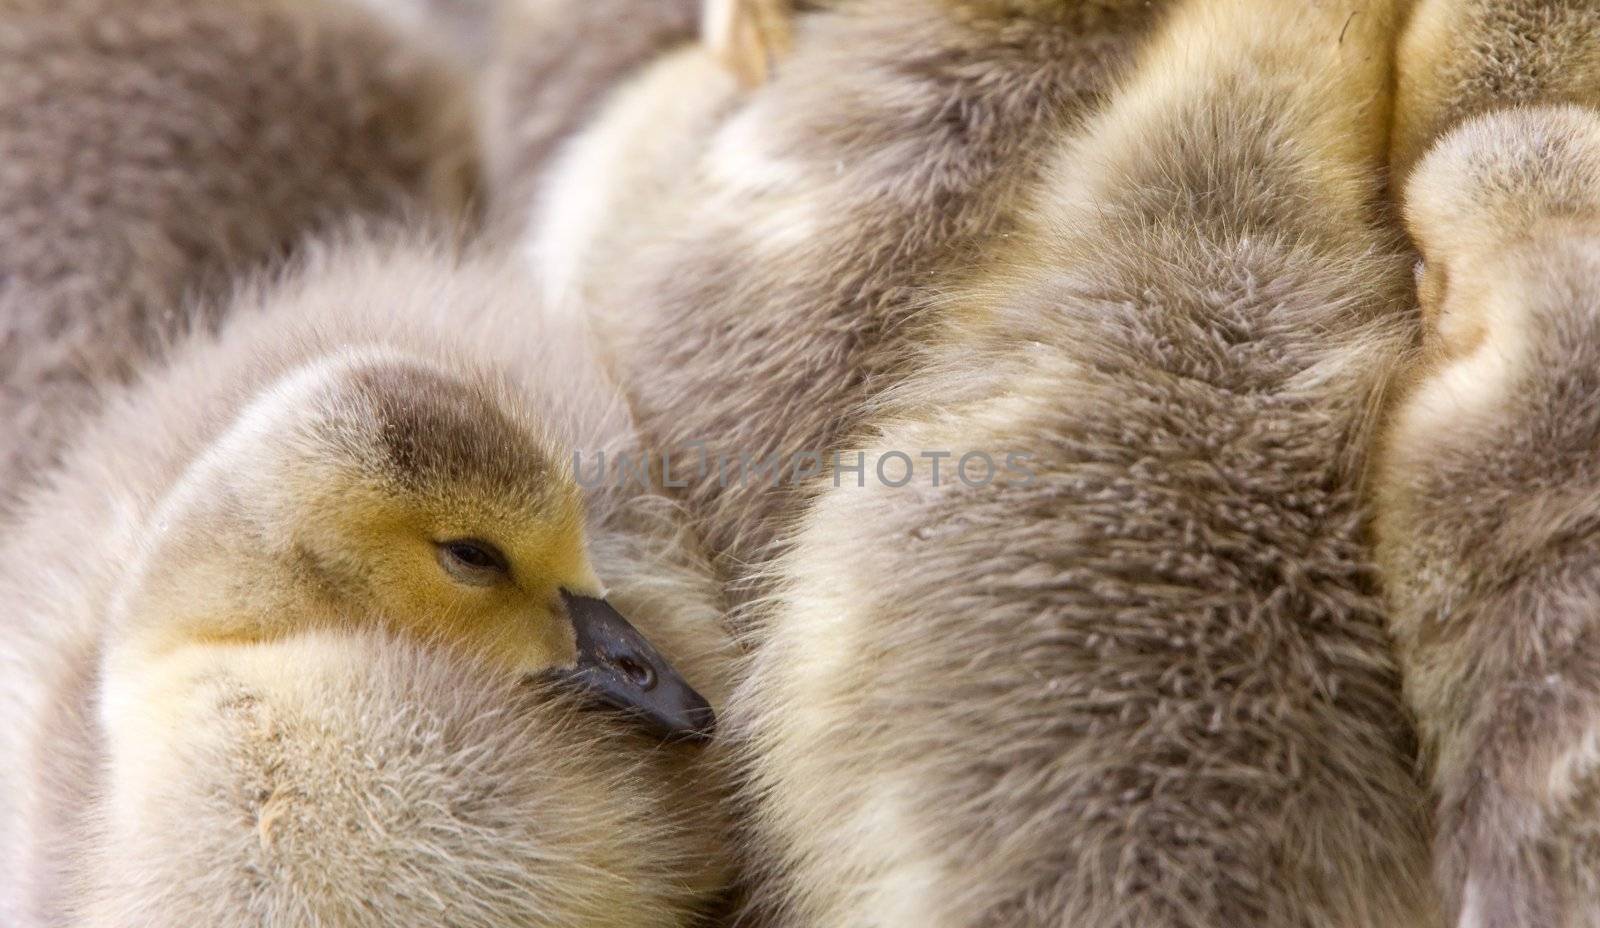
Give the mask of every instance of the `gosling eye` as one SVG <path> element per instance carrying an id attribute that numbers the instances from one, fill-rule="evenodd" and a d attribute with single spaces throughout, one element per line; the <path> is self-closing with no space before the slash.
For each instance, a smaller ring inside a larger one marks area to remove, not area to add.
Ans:
<path id="1" fill-rule="evenodd" d="M 475 539 L 459 539 L 440 542 L 436 545 L 440 564 L 447 573 L 460 582 L 482 586 L 493 585 L 508 579 L 510 571 L 508 560 L 498 548 L 487 542 Z"/>

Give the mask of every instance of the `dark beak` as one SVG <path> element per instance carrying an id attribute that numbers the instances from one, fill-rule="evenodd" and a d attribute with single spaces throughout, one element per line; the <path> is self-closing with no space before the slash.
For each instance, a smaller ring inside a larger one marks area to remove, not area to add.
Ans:
<path id="1" fill-rule="evenodd" d="M 562 591 L 563 600 L 575 632 L 577 657 L 575 668 L 555 672 L 557 677 L 573 684 L 602 703 L 621 710 L 648 731 L 669 739 L 708 740 L 714 732 L 715 716 L 709 704 L 674 669 L 647 639 L 605 600 L 575 595 Z"/>

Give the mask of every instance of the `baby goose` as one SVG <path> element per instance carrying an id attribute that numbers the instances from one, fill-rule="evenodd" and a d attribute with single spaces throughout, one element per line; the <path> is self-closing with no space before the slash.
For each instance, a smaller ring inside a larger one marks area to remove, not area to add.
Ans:
<path id="1" fill-rule="evenodd" d="M 1573 107 L 1533 107 L 1477 117 L 1441 140 L 1418 165 L 1406 190 L 1407 219 L 1428 261 L 1422 300 L 1431 331 L 1417 379 L 1386 430 L 1377 491 L 1379 557 L 1393 607 L 1391 617 L 1438 804 L 1436 871 L 1441 890 L 1461 927 L 1584 926 L 1600 923 L 1599 808 L 1600 661 L 1593 610 L 1600 597 L 1599 419 L 1593 401 L 1600 271 L 1600 113 Z"/>
<path id="2" fill-rule="evenodd" d="M 1081 116 L 1105 91 L 1160 4 L 1134 0 L 1088 3 L 1047 0 L 888 0 L 826 5 L 797 16 L 788 53 L 775 43 L 768 82 L 746 90 L 715 41 L 664 58 L 612 94 L 599 118 L 568 145 L 545 181 L 528 239 L 549 301 L 588 313 L 609 345 L 649 446 L 661 450 L 725 575 L 743 589 L 769 555 L 780 526 L 795 515 L 803 494 L 791 472 L 834 452 L 859 424 L 869 397 L 905 373 L 925 284 L 980 243 L 1011 228 L 1007 208 L 1013 192 L 1036 170 L 1035 147 L 1055 125 Z M 778 464 L 779 479 L 731 479 L 716 459 Z M 779 5 L 742 0 L 753 20 L 771 23 Z"/>
<path id="3" fill-rule="evenodd" d="M 189 295 L 219 293 L 232 275 L 279 256 L 310 227 L 352 214 L 401 209 L 423 213 L 464 211 L 474 172 L 469 105 L 455 77 L 348 2 L 316 3 L 289 0 L 4 0 L 0 10 L 0 334 L 0 495 L 10 495 L 51 462 L 105 387 L 128 378 L 139 362 L 176 333 Z"/>
<path id="4" fill-rule="evenodd" d="M 243 680 L 260 698 L 309 686 L 290 709 L 323 699 L 325 679 L 262 656 L 310 634 L 352 635 L 379 626 L 408 639 L 444 644 L 514 676 L 562 685 L 619 708 L 660 737 L 705 738 L 714 722 L 711 707 L 606 599 L 585 539 L 591 527 L 614 533 L 623 516 L 586 513 L 567 448 L 627 447 L 627 422 L 615 393 L 585 357 L 582 337 L 484 311 L 526 283 L 490 262 L 453 264 L 426 248 L 335 252 L 311 272 L 249 297 L 220 337 L 199 336 L 107 409 L 4 535 L 0 588 L 7 669 L 0 754 L 21 761 L 4 773 L 0 847 L 9 910 L 45 923 L 64 910 L 119 911 L 136 884 L 163 923 L 202 923 L 178 917 L 200 903 L 175 886 L 147 882 L 161 867 L 142 862 L 112 868 L 109 899 L 71 897 L 84 875 L 83 835 L 103 826 L 106 854 L 132 840 L 178 845 L 186 829 L 147 839 L 149 801 L 169 801 L 184 781 L 226 790 L 227 779 L 200 770 L 174 786 L 169 757 L 223 736 L 178 722 L 217 717 L 204 691 L 219 677 Z M 412 888 L 422 898 L 508 879 L 531 894 L 517 905 L 543 912 L 537 882 L 558 865 L 563 879 L 613 884 L 638 836 L 588 844 L 574 857 L 558 842 L 533 848 L 525 875 L 503 860 L 492 873 L 450 868 L 452 810 L 440 809 L 439 881 Z M 690 828 L 688 803 L 664 828 L 666 879 L 598 900 L 642 912 L 634 923 L 619 915 L 604 924 L 662 924 L 714 883 L 705 854 L 670 853 L 687 843 L 705 846 L 713 816 Z M 361 849 L 388 840 L 381 817 L 366 832 L 332 833 L 301 847 L 302 861 L 362 859 Z M 269 890 L 325 917 L 362 896 L 363 885 L 287 883 Z M 604 740 L 567 724 L 564 739 L 589 760 L 572 765 L 519 754 L 557 779 L 600 766 Z M 704 661 L 721 645 L 714 619 L 698 612 L 699 627 L 665 626 L 669 640 Z M 479 790 L 497 822 L 531 797 L 497 798 L 493 779 L 454 788 Z M 96 799 L 99 825 L 81 820 L 83 804 Z M 403 751 L 415 732 L 376 742 Z M 668 787 L 640 780 L 627 786 L 645 795 Z M 402 924 L 424 924 L 427 897 Z M 514 733 L 527 723 L 508 719 L 490 724 Z M 547 912 L 552 925 L 571 913 Z"/>
<path id="5" fill-rule="evenodd" d="M 360 616 L 378 616 L 397 629 L 466 646 L 509 669 L 528 675 L 563 666 L 614 704 L 634 711 L 664 734 L 709 733 L 709 708 L 604 600 L 584 546 L 581 496 L 567 462 L 539 424 L 494 382 L 467 378 L 426 356 L 379 349 L 327 352 L 285 369 L 246 406 L 217 413 L 236 416 L 166 491 L 106 618 L 114 632 L 110 679 L 152 668 L 183 648 L 210 643 L 245 645 Z"/>
<path id="6" fill-rule="evenodd" d="M 1564 927 L 1600 925 L 1600 765 L 1595 746 L 1600 727 L 1600 626 L 1593 617 L 1600 598 L 1599 418 L 1593 401 L 1600 323 L 1600 9 L 1591 4 L 1427 2 L 1402 44 L 1410 53 L 1398 90 L 1396 166 L 1415 165 L 1403 194 L 1406 221 L 1424 258 L 1419 291 L 1427 332 L 1408 391 L 1391 415 L 1378 463 L 1376 533 L 1391 617 L 1438 804 L 1434 870 L 1448 910 L 1462 928 Z"/>
<path id="7" fill-rule="evenodd" d="M 981 925 L 1133 928 L 1387 928 L 1438 924 L 1428 885 L 1425 795 L 1413 771 L 1415 746 L 1363 539 L 1362 477 L 1378 399 L 1408 339 L 1405 260 L 1379 215 L 1393 39 L 1403 1 L 1186 0 L 1102 114 L 1049 146 L 1030 222 L 984 255 L 980 274 L 951 289 L 916 375 L 888 395 L 860 475 L 841 473 L 803 518 L 794 547 L 777 562 L 776 602 L 754 664 L 725 715 L 746 762 L 752 830 L 779 925 L 947 928 Z M 907 461 L 928 450 L 949 453 L 941 481 L 922 461 L 906 482 Z"/>

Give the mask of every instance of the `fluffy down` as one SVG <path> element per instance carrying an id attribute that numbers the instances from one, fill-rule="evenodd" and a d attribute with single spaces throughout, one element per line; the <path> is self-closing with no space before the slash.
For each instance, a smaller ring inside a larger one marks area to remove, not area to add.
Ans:
<path id="1" fill-rule="evenodd" d="M 1415 747 L 1364 534 L 1362 480 L 1384 389 L 1414 330 L 1398 236 L 1378 221 L 1397 3 L 1194 0 L 1176 11 L 1126 87 L 1083 130 L 1055 135 L 1028 224 L 987 251 L 981 272 L 949 289 L 919 372 L 891 394 L 864 450 L 868 476 L 892 452 L 917 458 L 916 478 L 900 488 L 840 471 L 802 521 L 794 548 L 776 562 L 770 627 L 730 712 L 747 767 L 753 861 L 766 863 L 763 893 L 782 925 L 946 928 L 1090 925 L 1105 928 L 1389 928 L 1438 924 L 1427 878 L 1427 801 L 1414 773 Z M 950 452 L 937 486 L 922 452 Z"/>
<path id="2" fill-rule="evenodd" d="M 0 278 L 0 485 L 9 495 L 52 461 L 104 388 L 126 381 L 139 364 L 184 326 L 192 296 L 223 291 L 234 275 L 282 255 L 308 228 L 360 213 L 397 210 L 460 212 L 474 177 L 469 105 L 453 76 L 350 4 L 243 0 L 5 0 L 0 5 Z"/>
<path id="3" fill-rule="evenodd" d="M 1378 549 L 1397 642 L 1437 804 L 1434 870 L 1447 910 L 1462 928 L 1570 927 L 1600 925 L 1600 740 L 1600 632 L 1593 618 L 1600 595 L 1600 472 L 1600 421 L 1593 399 L 1600 362 L 1600 127 L 1600 11 L 1587 4 L 1439 2 L 1427 2 L 1405 37 L 1397 115 L 1396 164 L 1411 171 L 1404 192 L 1404 215 L 1423 256 L 1420 295 L 1428 330 L 1404 395 L 1389 418 L 1376 484 Z"/>

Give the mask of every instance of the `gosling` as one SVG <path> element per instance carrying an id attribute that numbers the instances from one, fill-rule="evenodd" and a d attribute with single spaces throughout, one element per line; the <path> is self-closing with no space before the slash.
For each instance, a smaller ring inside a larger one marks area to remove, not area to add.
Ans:
<path id="1" fill-rule="evenodd" d="M 1046 178 L 1030 191 L 1030 220 L 981 255 L 971 276 L 947 289 L 910 379 L 881 398 L 876 426 L 803 517 L 792 549 L 777 561 L 765 638 L 725 717 L 745 764 L 751 859 L 765 862 L 758 900 L 782 926 L 1200 928 L 1429 928 L 1439 923 L 1428 880 L 1426 793 L 1414 772 L 1415 744 L 1365 540 L 1362 487 L 1380 399 L 1410 338 L 1407 269 L 1396 231 L 1381 222 L 1393 44 L 1404 2 L 1188 0 L 1175 8 L 1121 90 L 1094 119 L 1063 130 L 1038 152 Z M 919 453 L 945 453 L 942 473 Z"/>
<path id="2" fill-rule="evenodd" d="M 591 318 L 606 344 L 649 446 L 659 450 L 684 486 L 673 490 L 694 517 L 737 603 L 759 600 L 765 565 L 805 500 L 808 462 L 823 460 L 861 426 L 876 392 L 907 374 L 929 294 L 939 290 L 943 275 L 986 241 L 1014 229 L 1014 195 L 1036 174 L 1036 150 L 1056 127 L 1087 115 L 1124 71 L 1133 49 L 1165 4 L 1134 0 L 1088 3 L 1047 0 L 888 0 L 867 4 L 809 4 L 797 12 L 771 0 L 706 0 L 707 34 L 701 43 L 658 59 L 608 95 L 604 107 L 543 175 L 526 240 L 548 303 Z M 729 479 L 734 467 L 704 466 L 714 455 L 730 462 L 779 460 L 777 479 Z M 761 23 L 753 45 L 738 24 Z"/>
<path id="3" fill-rule="evenodd" d="M 1600 9 L 1592 4 L 1429 1 L 1422 5 L 1402 41 L 1393 161 L 1403 186 L 1403 214 L 1422 257 L 1418 278 L 1425 335 L 1402 396 L 1389 415 L 1377 473 L 1375 530 L 1393 629 L 1436 800 L 1435 879 L 1452 922 L 1465 928 L 1570 928 L 1600 924 L 1600 817 L 1596 735 L 1600 730 L 1600 623 L 1600 495 L 1600 420 L 1593 401 L 1600 298 Z"/>
<path id="4" fill-rule="evenodd" d="M 194 708 L 218 678 L 240 678 L 285 705 L 341 717 L 327 674 L 264 658 L 308 637 L 359 639 L 381 632 L 475 662 L 493 673 L 618 710 L 619 722 L 656 738 L 704 740 L 713 730 L 713 709 L 606 599 L 587 536 L 641 520 L 613 498 L 604 512 L 588 513 L 568 449 L 622 447 L 631 440 L 623 407 L 577 335 L 484 309 L 527 284 L 489 259 L 454 263 L 429 246 L 326 250 L 302 273 L 242 295 L 221 335 L 197 335 L 94 421 L 5 533 L 0 602 L 5 602 L 1 753 L 11 759 L 0 779 L 0 909 L 20 925 L 46 924 L 68 911 L 115 913 L 136 902 L 166 923 L 235 923 L 185 917 L 211 904 L 149 877 L 184 859 L 189 826 L 238 831 L 227 818 L 154 821 L 148 812 L 188 786 L 198 808 L 209 791 L 238 788 L 209 767 L 174 777 L 169 758 L 221 737 L 223 715 Z M 549 876 L 609 887 L 583 904 L 640 913 L 604 924 L 662 925 L 695 903 L 713 882 L 706 828 L 682 819 L 705 805 L 687 801 L 648 834 L 664 835 L 660 881 L 623 887 L 639 834 L 565 848 L 557 831 L 546 846 L 507 843 L 529 856 L 523 876 L 481 870 L 485 857 L 455 844 L 496 838 L 492 830 L 452 836 L 462 809 L 415 809 L 371 795 L 364 802 L 410 823 L 418 813 L 444 823 L 430 846 L 445 856 L 427 892 L 396 896 L 402 923 L 427 923 L 426 907 L 499 879 L 528 891 L 511 911 L 542 910 L 570 897 L 536 891 Z M 347 883 L 268 882 L 289 925 L 295 912 L 335 913 L 386 877 L 366 871 Z M 604 739 L 556 716 L 555 742 L 567 742 L 579 760 L 518 755 L 558 783 L 604 768 Z M 356 862 L 389 839 L 380 819 L 366 830 L 330 831 L 300 850 L 302 860 Z M 720 637 L 702 612 L 655 625 L 693 661 L 709 661 Z M 450 784 L 453 790 L 479 790 L 490 825 L 539 797 L 496 793 L 494 780 Z M 170 856 L 85 872 L 86 861 L 112 856 L 126 841 L 166 848 Z M 624 784 L 615 797 L 621 803 L 674 788 L 669 773 Z M 636 577 L 632 595 L 673 588 L 623 559 L 621 574 Z M 365 740 L 403 753 L 416 730 Z M 319 737 L 360 743 L 356 732 L 322 729 Z"/>

